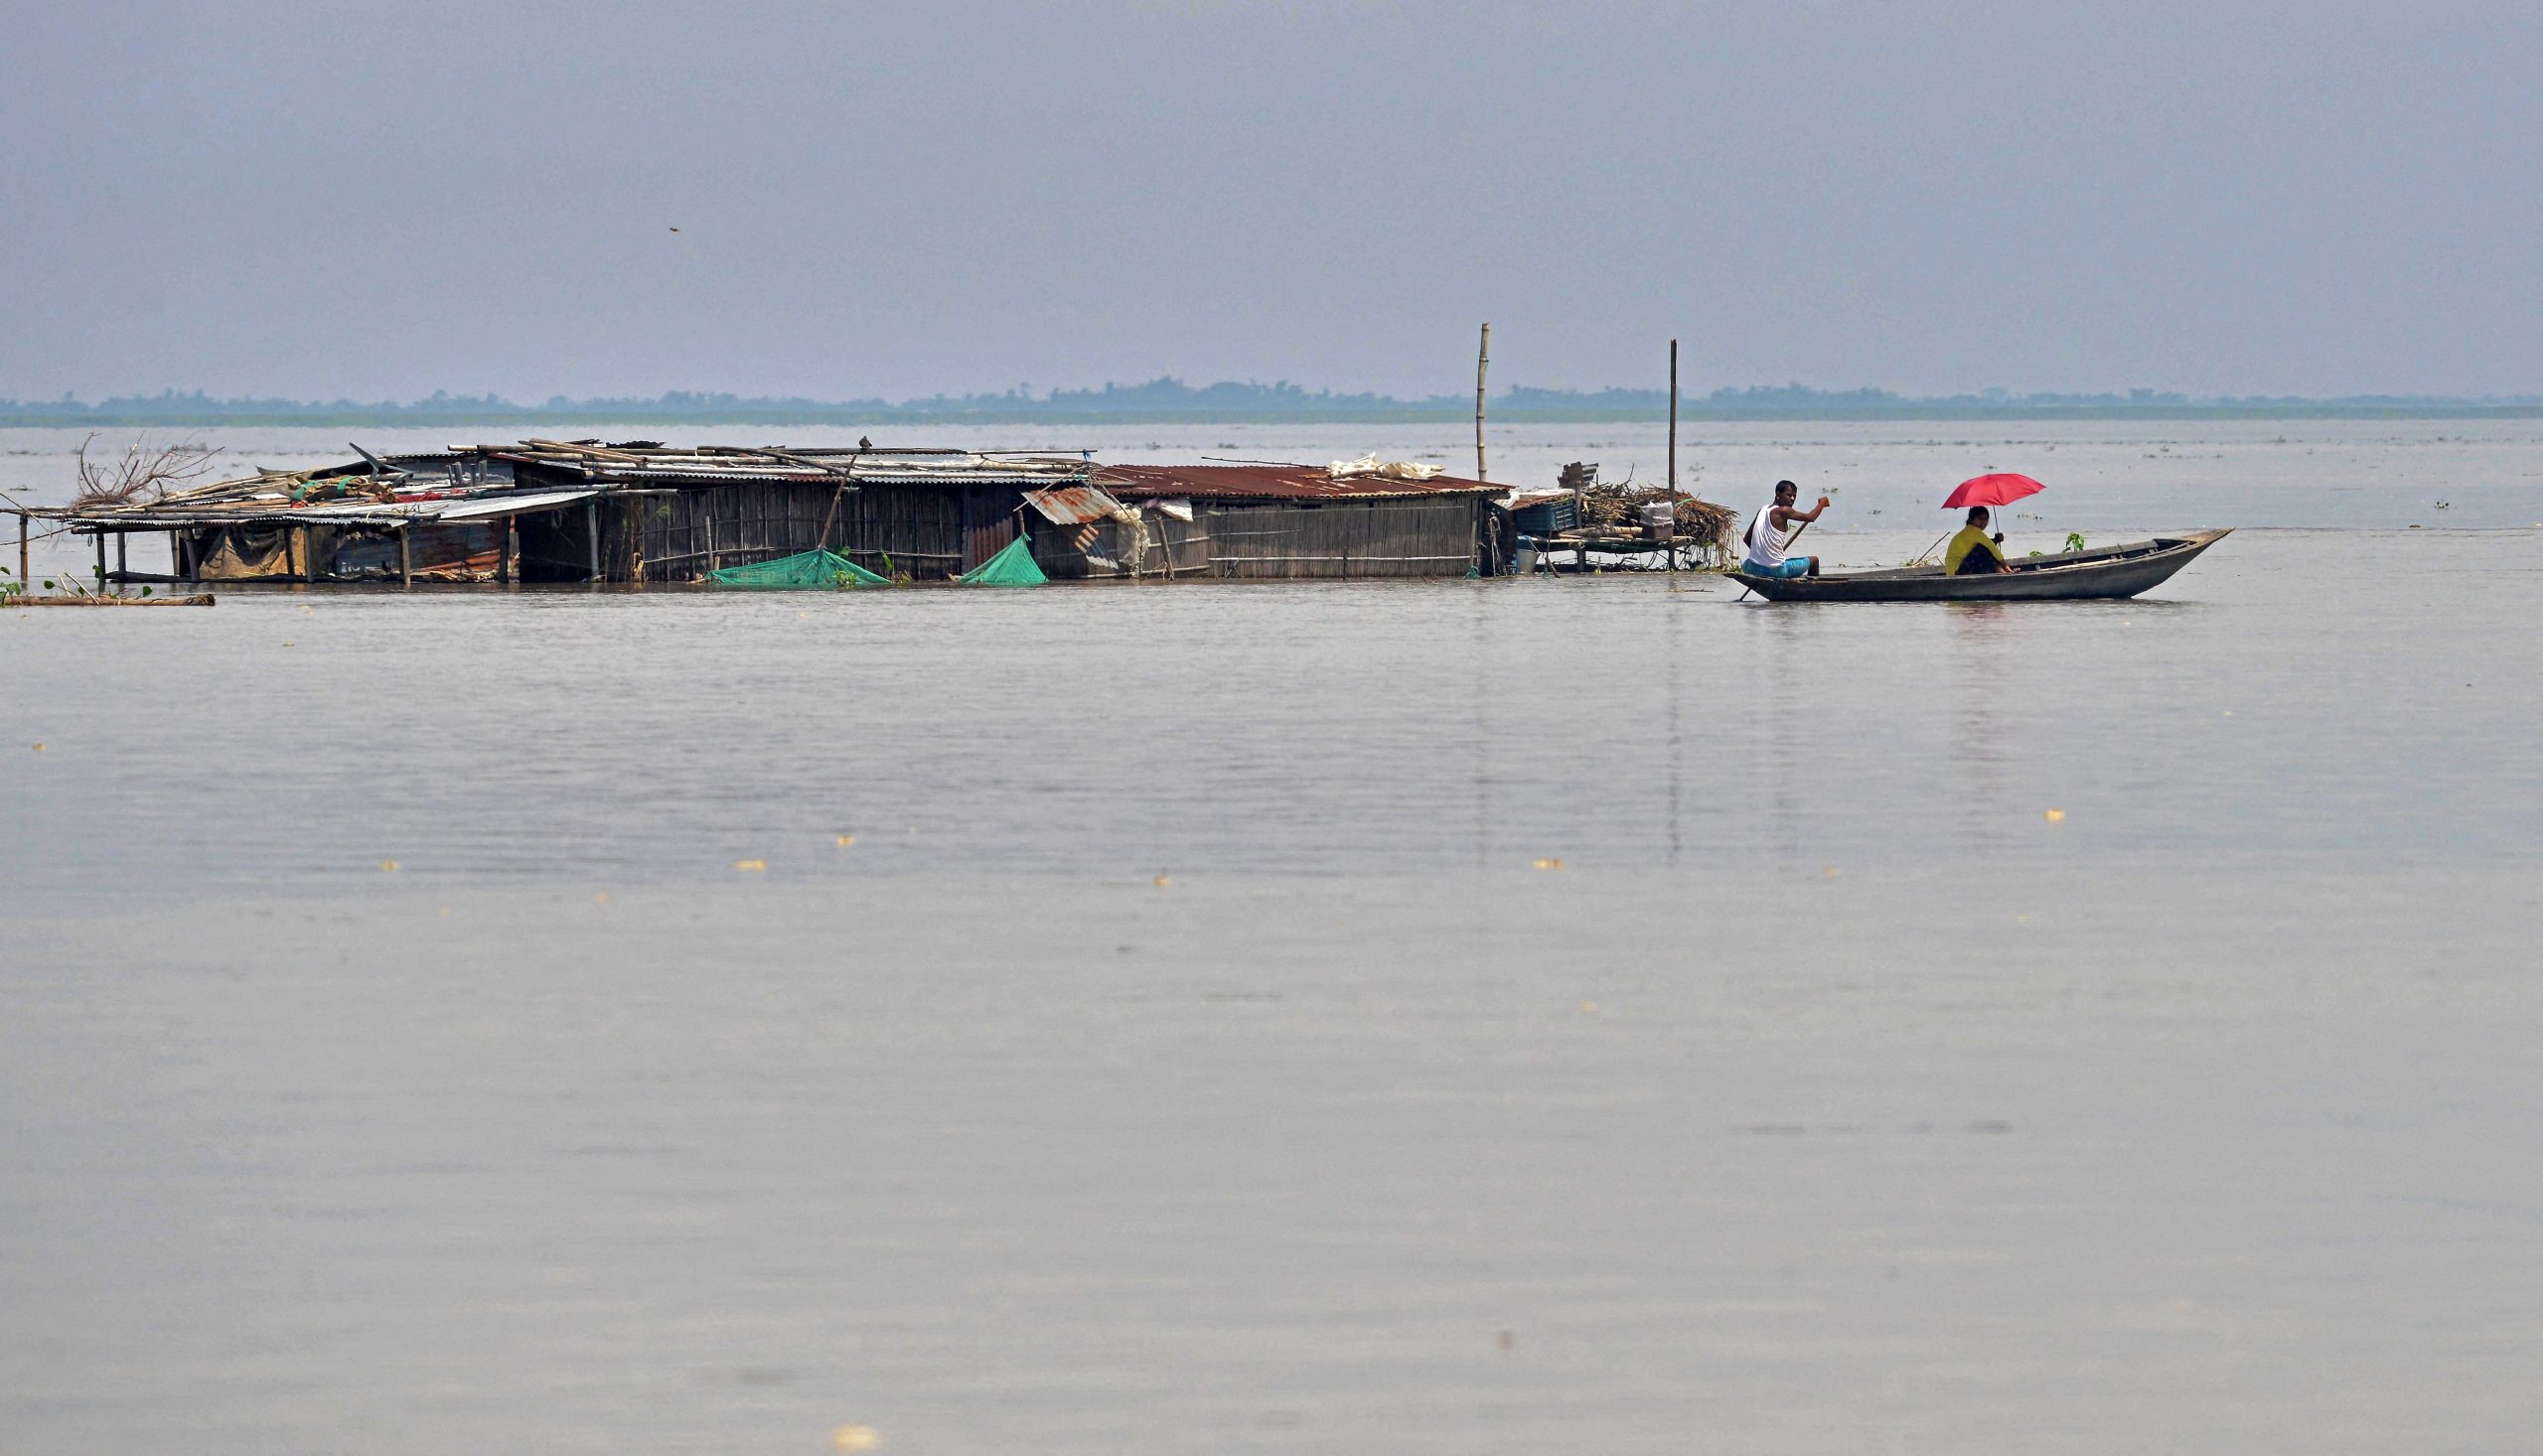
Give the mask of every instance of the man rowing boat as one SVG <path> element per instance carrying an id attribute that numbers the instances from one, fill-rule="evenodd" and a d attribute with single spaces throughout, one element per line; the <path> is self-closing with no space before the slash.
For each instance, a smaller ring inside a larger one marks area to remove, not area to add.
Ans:
<path id="1" fill-rule="evenodd" d="M 1805 523 L 1817 520 L 1831 503 L 1826 495 L 1820 497 L 1816 507 L 1806 511 L 1797 509 L 1797 485 L 1787 479 L 1776 484 L 1772 503 L 1754 515 L 1746 531 L 1747 552 L 1740 569 L 1749 575 L 1773 577 L 1819 576 L 1820 562 L 1815 555 L 1786 560 L 1787 531 L 1796 522 Z"/>

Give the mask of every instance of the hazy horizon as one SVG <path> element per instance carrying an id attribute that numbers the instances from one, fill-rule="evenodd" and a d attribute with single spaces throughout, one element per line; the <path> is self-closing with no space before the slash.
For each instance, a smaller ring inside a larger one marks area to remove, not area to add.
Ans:
<path id="1" fill-rule="evenodd" d="M 2530 263 L 2543 204 L 2523 182 L 2543 159 L 2543 19 L 2503 3 L 2153 6 L 2115 14 L 1971 3 L 1758 13 L 1735 7 L 1125 6 L 856 13 L 830 7 L 304 6 L 17 7 L 0 74 L 0 398 L 152 394 L 413 400 L 439 389 L 514 397 L 648 397 L 682 389 L 840 400 L 1093 386 L 1107 379 L 1285 379 L 1414 399 L 1471 390 L 1476 325 L 1494 324 L 1494 376 L 1546 388 L 1658 387 L 1676 335 L 1690 394 L 1784 378 L 1911 393 L 2177 391 L 2194 396 L 2529 395 L 2543 387 L 2542 285 Z"/>

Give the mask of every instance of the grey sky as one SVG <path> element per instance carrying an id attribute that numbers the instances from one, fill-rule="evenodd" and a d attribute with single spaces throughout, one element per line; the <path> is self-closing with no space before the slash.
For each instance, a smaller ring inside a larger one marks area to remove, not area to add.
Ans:
<path id="1" fill-rule="evenodd" d="M 2542 391 L 2543 22 L 2532 5 L 1546 5 L 694 6 L 149 4 L 75 6 L 0 0 L 0 396 L 180 388 L 328 397 L 494 390 L 521 397 L 697 388 L 835 397 L 1128 380 L 1164 371 L 1425 394 L 1470 384 L 1473 325 L 1494 322 L 1496 379 L 1550 385 L 1658 382 L 1669 334 L 1686 340 L 1689 388 L 1783 380 L 1913 389 L 2169 387 L 2226 392 Z"/>

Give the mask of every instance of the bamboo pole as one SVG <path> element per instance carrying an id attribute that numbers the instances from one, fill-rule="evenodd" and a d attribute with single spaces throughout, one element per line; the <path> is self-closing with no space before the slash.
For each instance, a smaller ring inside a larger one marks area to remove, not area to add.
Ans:
<path id="1" fill-rule="evenodd" d="M 589 570 L 587 580 L 597 583 L 601 577 L 601 551 L 599 531 L 599 520 L 596 500 L 586 498 L 585 505 Z"/>
<path id="2" fill-rule="evenodd" d="M 27 588 L 30 557 L 28 516 L 21 511 L 18 515 L 18 554 L 19 558 L 18 577 L 22 589 Z"/>
<path id="3" fill-rule="evenodd" d="M 1489 341 L 1489 322 L 1482 325 L 1478 359 L 1475 416 L 1475 448 L 1477 460 L 1477 478 L 1479 482 L 1487 480 L 1485 441 L 1485 406 Z"/>
<path id="4" fill-rule="evenodd" d="M 401 588 L 411 590 L 413 579 L 411 555 L 411 523 L 404 523 L 398 527 L 398 542 Z"/>
<path id="5" fill-rule="evenodd" d="M 1677 454 L 1679 391 L 1679 343 L 1673 338 L 1669 345 L 1670 378 L 1668 445 L 1668 470 L 1669 517 L 1667 554 L 1668 570 L 1673 574 L 1678 568 L 1677 525 L 1678 489 Z"/>

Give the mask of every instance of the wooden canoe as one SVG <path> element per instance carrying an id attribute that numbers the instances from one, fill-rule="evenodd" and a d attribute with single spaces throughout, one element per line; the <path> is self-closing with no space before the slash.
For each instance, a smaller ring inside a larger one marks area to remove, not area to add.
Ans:
<path id="1" fill-rule="evenodd" d="M 1761 596 L 1776 602 L 1883 602 L 2117 599 L 2132 597 L 2161 584 L 2231 531 L 2222 529 L 2168 536 L 2117 546 L 2011 559 L 2012 572 L 1948 577 L 1938 564 L 1793 578 L 1758 577 L 1734 570 L 1730 576 Z"/>

